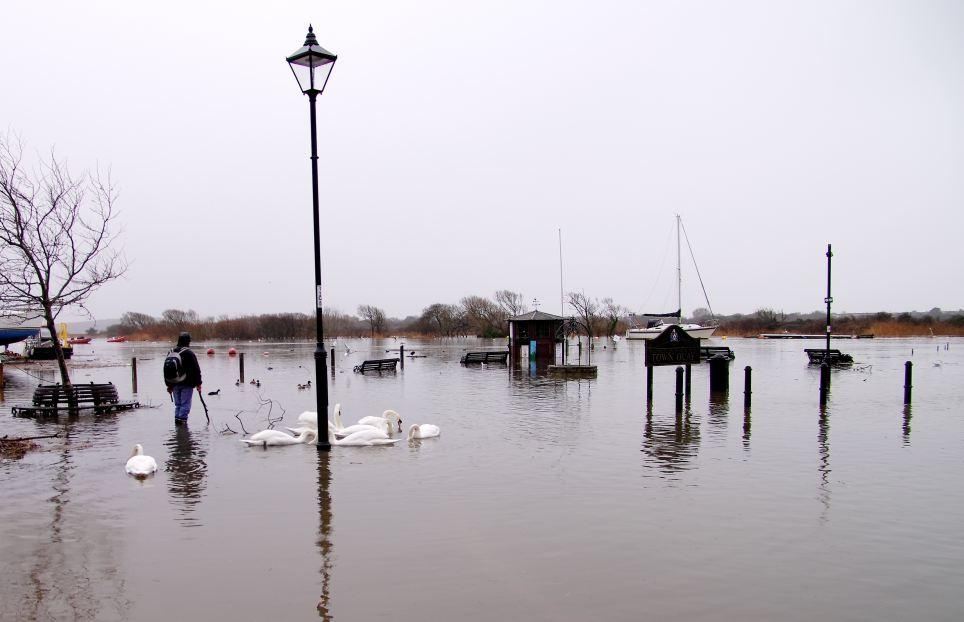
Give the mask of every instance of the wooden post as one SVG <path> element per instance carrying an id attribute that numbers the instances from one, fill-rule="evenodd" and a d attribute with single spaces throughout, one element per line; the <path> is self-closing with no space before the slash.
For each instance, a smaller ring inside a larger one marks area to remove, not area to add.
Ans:
<path id="1" fill-rule="evenodd" d="M 333 374 L 334 373 L 335 367 L 335 348 L 331 346 L 330 351 L 331 370 Z"/>
<path id="2" fill-rule="evenodd" d="M 400 344 L 399 353 L 400 351 L 400 365 L 402 370 L 404 370 L 404 344 Z"/>
<path id="3" fill-rule="evenodd" d="M 691 395 L 691 364 L 685 364 L 685 381 L 684 390 L 686 398 L 689 398 Z"/>
<path id="4" fill-rule="evenodd" d="M 0 391 L 2 391 L 5 385 L 5 381 L 3 373 L 3 363 L 4 362 L 0 361 Z"/>
<path id="5" fill-rule="evenodd" d="M 582 365 L 581 364 L 582 346 L 581 337 L 578 342 L 578 364 Z"/>
<path id="6" fill-rule="evenodd" d="M 132 380 L 132 385 L 133 393 L 137 394 L 138 392 L 137 361 L 136 356 L 132 358 L 131 366 Z"/>
<path id="7" fill-rule="evenodd" d="M 244 353 L 240 351 L 239 356 L 239 378 L 241 383 L 244 383 L 245 379 L 244 370 Z"/>
<path id="8" fill-rule="evenodd" d="M 684 395 L 683 391 L 684 383 L 684 371 L 683 367 L 678 366 L 675 371 L 676 373 L 676 396 L 675 405 L 677 414 L 681 413 L 683 409 L 683 399 Z"/>
<path id="9" fill-rule="evenodd" d="M 653 393 L 653 366 L 646 366 L 646 391 L 647 405 L 651 405 L 652 401 Z"/>
<path id="10" fill-rule="evenodd" d="M 913 365 L 911 361 L 906 361 L 905 364 L 904 387 L 904 404 L 910 404 L 912 395 L 912 371 Z"/>
<path id="11" fill-rule="evenodd" d="M 744 371 L 745 377 L 744 404 L 745 408 L 749 408 L 751 404 L 752 386 L 752 369 L 750 366 L 746 366 Z"/>

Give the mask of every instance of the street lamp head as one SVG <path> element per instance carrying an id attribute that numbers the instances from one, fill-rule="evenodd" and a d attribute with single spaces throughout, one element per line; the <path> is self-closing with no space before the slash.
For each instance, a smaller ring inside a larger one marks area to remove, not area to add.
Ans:
<path id="1" fill-rule="evenodd" d="M 322 93 L 337 57 L 319 45 L 311 26 L 309 27 L 304 45 L 286 59 L 289 64 L 302 92 L 309 95 L 318 95 Z"/>

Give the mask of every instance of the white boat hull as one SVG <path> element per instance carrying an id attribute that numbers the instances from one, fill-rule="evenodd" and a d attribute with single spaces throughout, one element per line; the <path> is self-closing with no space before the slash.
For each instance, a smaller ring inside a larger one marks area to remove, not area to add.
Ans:
<path id="1" fill-rule="evenodd" d="M 626 339 L 631 340 L 649 340 L 655 338 L 671 325 L 667 324 L 652 328 L 629 328 L 626 334 Z M 680 327 L 691 337 L 702 339 L 711 337 L 717 328 L 716 326 L 705 326 L 690 324 L 684 324 Z"/>

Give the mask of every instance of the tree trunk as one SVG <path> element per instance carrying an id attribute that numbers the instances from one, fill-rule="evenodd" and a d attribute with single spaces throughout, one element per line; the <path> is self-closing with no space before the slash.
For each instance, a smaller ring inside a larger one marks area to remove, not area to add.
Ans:
<path id="1" fill-rule="evenodd" d="M 71 384 L 64 356 L 62 345 L 57 334 L 55 323 L 50 306 L 44 306 L 44 316 L 52 341 L 61 377 L 61 383 L 66 387 Z"/>

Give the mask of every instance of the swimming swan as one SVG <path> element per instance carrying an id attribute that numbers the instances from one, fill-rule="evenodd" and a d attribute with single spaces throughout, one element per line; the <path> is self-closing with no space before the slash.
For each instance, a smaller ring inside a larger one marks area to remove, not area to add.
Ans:
<path id="1" fill-rule="evenodd" d="M 298 437 L 294 437 L 284 432 L 277 430 L 265 430 L 254 434 L 247 439 L 240 439 L 240 441 L 250 446 L 263 446 L 261 447 L 292 445 L 313 442 L 317 439 L 317 430 L 309 429 L 305 429 Z"/>
<path id="2" fill-rule="evenodd" d="M 414 424 L 409 428 L 408 440 L 431 438 L 440 436 L 440 429 L 437 425 L 431 424 Z"/>
<path id="3" fill-rule="evenodd" d="M 398 442 L 402 439 L 393 439 L 389 438 L 386 432 L 374 428 L 370 430 L 362 430 L 354 433 L 340 440 L 336 439 L 331 440 L 331 445 L 346 446 L 361 446 L 390 445 Z"/>
<path id="4" fill-rule="evenodd" d="M 157 464 L 154 458 L 149 456 L 143 455 L 143 449 L 141 444 L 136 444 L 133 448 L 131 455 L 126 464 L 126 471 L 128 474 L 141 479 L 145 478 L 155 473 L 157 469 Z"/>
<path id="5" fill-rule="evenodd" d="M 387 422 L 394 422 L 399 432 L 402 432 L 402 420 L 398 413 L 390 409 L 384 411 L 381 417 L 373 416 L 368 416 L 364 417 L 357 422 L 360 424 L 372 425 L 380 427 Z"/>

